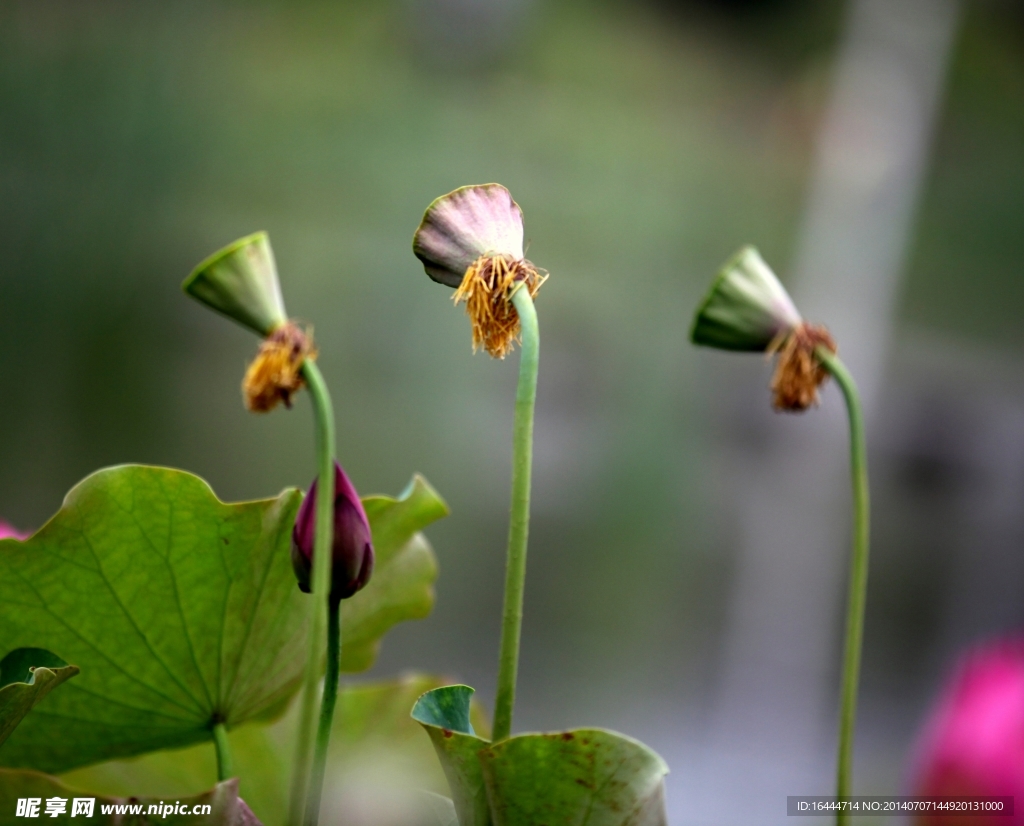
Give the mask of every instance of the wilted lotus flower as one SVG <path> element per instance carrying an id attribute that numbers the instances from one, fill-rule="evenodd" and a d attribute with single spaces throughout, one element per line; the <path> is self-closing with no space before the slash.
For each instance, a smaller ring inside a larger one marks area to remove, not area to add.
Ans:
<path id="1" fill-rule="evenodd" d="M 1015 796 L 1014 816 L 994 818 L 1001 823 L 1024 824 L 1024 639 L 1017 638 L 988 644 L 969 652 L 960 663 L 929 718 L 917 747 L 912 782 L 912 794 L 931 796 Z M 922 816 L 915 822 L 922 826 L 946 823 L 946 818 Z M 990 815 L 973 820 L 969 817 L 955 818 L 957 822 L 987 824 L 995 821 Z"/>
<path id="2" fill-rule="evenodd" d="M 453 298 L 456 303 L 464 300 L 471 320 L 474 352 L 481 346 L 493 357 L 504 358 L 511 350 L 520 333 L 520 320 L 510 300 L 512 292 L 523 285 L 533 298 L 546 278 L 524 257 L 522 212 L 506 188 L 497 183 L 462 187 L 436 200 L 428 207 L 413 240 L 413 252 L 423 263 L 427 274 L 438 283 L 457 288 Z"/>
<path id="3" fill-rule="evenodd" d="M 11 538 L 22 540 L 28 539 L 31 533 L 24 533 L 18 530 L 5 521 L 0 520 L 0 540 Z"/>
<path id="4" fill-rule="evenodd" d="M 836 346 L 826 327 L 805 323 L 785 289 L 754 247 L 746 246 L 725 264 L 699 308 L 691 330 L 692 343 L 728 350 L 778 353 L 778 359 L 771 385 L 774 408 L 786 411 L 802 411 L 818 402 L 817 389 L 829 376 L 814 351 L 820 345 L 835 353 Z"/>
<path id="5" fill-rule="evenodd" d="M 370 526 L 364 508 L 356 490 L 338 462 L 335 461 L 335 486 L 333 550 L 331 600 L 339 600 L 351 597 L 368 583 L 372 573 L 374 562 L 374 553 Z M 298 512 L 292 536 L 292 561 L 301 591 L 309 594 L 314 546 L 317 484 L 314 480 Z"/>
<path id="6" fill-rule="evenodd" d="M 200 263 L 184 283 L 183 288 L 188 294 L 220 313 L 249 328 L 264 338 L 256 357 L 249 367 L 243 381 L 243 392 L 247 408 L 255 412 L 267 412 L 281 402 L 290 408 L 292 395 L 303 387 L 302 367 L 305 360 L 315 358 L 316 352 L 309 333 L 287 318 L 272 250 L 266 232 L 261 232 L 237 240 Z"/>

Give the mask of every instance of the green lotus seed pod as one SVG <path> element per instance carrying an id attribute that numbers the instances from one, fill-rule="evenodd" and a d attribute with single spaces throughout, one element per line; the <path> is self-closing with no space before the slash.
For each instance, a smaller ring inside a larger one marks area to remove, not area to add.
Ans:
<path id="1" fill-rule="evenodd" d="M 267 234 L 259 232 L 237 240 L 200 263 L 182 285 L 185 292 L 216 311 L 251 329 L 264 338 L 287 320 L 274 257 Z"/>
<path id="2" fill-rule="evenodd" d="M 734 255 L 721 269 L 696 314 L 690 334 L 691 341 L 695 344 L 736 351 L 764 351 L 802 323 L 802 318 L 785 289 L 754 247 L 746 246 Z"/>

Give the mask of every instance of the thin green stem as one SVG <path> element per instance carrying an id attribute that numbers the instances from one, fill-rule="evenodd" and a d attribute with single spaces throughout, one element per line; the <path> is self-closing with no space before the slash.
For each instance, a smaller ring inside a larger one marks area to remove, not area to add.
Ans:
<path id="1" fill-rule="evenodd" d="M 341 635 L 340 620 L 340 599 L 330 599 L 329 606 L 326 673 L 310 783 L 307 799 L 305 823 L 309 826 L 317 826 L 328 750 L 340 676 Z"/>
<path id="2" fill-rule="evenodd" d="M 825 348 L 818 347 L 815 353 L 836 381 L 843 395 L 848 412 L 850 432 L 850 450 L 854 516 L 852 553 L 848 588 L 844 659 L 843 663 L 837 770 L 837 796 L 844 797 L 851 795 L 856 712 L 868 576 L 869 550 L 869 497 L 866 449 L 863 418 L 858 392 L 854 380 L 839 358 Z M 849 823 L 850 813 L 840 812 L 837 816 L 837 825 Z"/>
<path id="3" fill-rule="evenodd" d="M 539 355 L 539 331 L 536 312 L 527 288 L 522 287 L 513 294 L 512 301 L 520 319 L 522 343 L 514 423 L 512 489 L 499 669 L 492 735 L 494 741 L 503 740 L 511 734 L 520 642 L 529 521 L 533 426 Z"/>
<path id="4" fill-rule="evenodd" d="M 300 826 L 303 818 L 303 806 L 309 786 L 311 758 L 316 726 L 315 711 L 328 616 L 328 599 L 330 591 L 333 532 L 334 474 L 333 464 L 335 445 L 333 406 L 324 379 L 314 361 L 307 359 L 302 368 L 312 402 L 316 427 L 316 448 L 318 460 L 318 474 L 312 586 L 311 617 L 309 640 L 310 651 L 304 677 L 297 742 L 291 783 L 288 826 Z"/>
<path id="5" fill-rule="evenodd" d="M 212 730 L 217 759 L 218 783 L 226 780 L 233 776 L 233 769 L 232 758 L 225 725 L 221 720 L 214 724 Z"/>

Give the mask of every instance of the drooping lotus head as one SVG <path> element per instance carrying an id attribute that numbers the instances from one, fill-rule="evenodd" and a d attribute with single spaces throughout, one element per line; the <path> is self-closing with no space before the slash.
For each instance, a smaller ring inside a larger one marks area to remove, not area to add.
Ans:
<path id="1" fill-rule="evenodd" d="M 970 651 L 959 663 L 929 716 L 915 749 L 911 781 L 911 794 L 931 796 L 996 796 L 1013 795 L 1016 799 L 1014 815 L 997 819 L 1013 824 L 1024 824 L 1024 711 L 1024 638 L 995 641 Z M 920 826 L 946 823 L 947 819 L 924 816 L 914 822 Z M 983 817 L 977 823 L 988 823 L 992 817 Z"/>
<path id="2" fill-rule="evenodd" d="M 247 408 L 255 412 L 267 412 L 281 402 L 290 408 L 291 396 L 303 386 L 301 371 L 303 361 L 316 355 L 310 334 L 287 318 L 274 257 L 266 232 L 260 232 L 239 239 L 202 261 L 182 285 L 186 293 L 217 312 L 252 330 L 264 339 L 243 380 L 243 394 Z"/>
<path id="3" fill-rule="evenodd" d="M 370 525 L 360 497 L 339 463 L 335 461 L 334 529 L 333 533 L 331 598 L 337 600 L 349 598 L 365 586 L 372 575 L 375 558 Z M 310 592 L 315 539 L 317 488 L 317 480 L 314 480 L 298 512 L 293 530 L 291 553 L 293 566 L 300 589 L 306 593 Z"/>
<path id="4" fill-rule="evenodd" d="M 519 319 L 509 297 L 515 289 L 526 288 L 534 297 L 545 279 L 524 255 L 523 213 L 506 188 L 497 183 L 462 187 L 436 200 L 428 207 L 413 240 L 413 251 L 423 264 L 427 273 L 434 281 L 456 289 L 454 302 L 465 301 L 472 325 L 474 351 L 482 346 L 492 357 L 502 358 L 510 352 L 520 333 Z"/>
<path id="5" fill-rule="evenodd" d="M 734 351 L 778 353 L 778 360 L 772 381 L 773 407 L 783 411 L 802 411 L 818 402 L 818 388 L 829 376 L 814 352 L 820 345 L 835 353 L 836 345 L 825 327 L 805 323 L 782 284 L 754 247 L 746 246 L 729 259 L 719 272 L 696 313 L 690 334 L 693 344 Z"/>

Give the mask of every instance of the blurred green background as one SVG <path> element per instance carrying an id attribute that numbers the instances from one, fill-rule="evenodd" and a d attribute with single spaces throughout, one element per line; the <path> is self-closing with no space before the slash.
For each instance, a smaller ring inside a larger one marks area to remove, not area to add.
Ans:
<path id="1" fill-rule="evenodd" d="M 593 724 L 649 732 L 651 715 L 672 716 L 694 731 L 715 684 L 717 658 L 735 556 L 718 525 L 729 504 L 708 480 L 716 405 L 687 334 L 690 313 L 716 267 L 741 243 L 752 242 L 786 275 L 844 15 L 840 1 L 631 3 L 558 0 L 493 4 L 475 17 L 442 2 L 6 1 L 0 4 L 0 376 L 0 514 L 22 529 L 41 525 L 74 482 L 97 467 L 125 462 L 163 463 L 203 474 L 223 499 L 260 498 L 313 476 L 311 413 L 304 397 L 289 411 L 254 417 L 243 410 L 238 386 L 256 340 L 183 297 L 178 286 L 196 262 L 237 236 L 266 228 L 275 247 L 289 313 L 312 324 L 337 410 L 340 458 L 361 492 L 397 493 L 418 470 L 447 498 L 453 515 L 429 531 L 442 566 L 434 615 L 389 635 L 375 676 L 412 668 L 449 674 L 492 696 L 500 609 L 516 361 L 471 354 L 468 321 L 411 255 L 410 239 L 428 202 L 461 184 L 503 182 L 524 208 L 530 259 L 552 273 L 538 300 L 543 343 L 538 407 L 534 507 L 517 729 Z M 964 6 L 899 304 L 897 339 L 937 341 L 968 363 L 1000 367 L 993 382 L 1021 410 L 1024 343 L 1024 18 L 1017 4 L 978 0 Z M 879 455 L 877 557 L 866 675 L 876 694 L 907 694 L 920 715 L 950 645 L 944 587 L 960 545 L 933 555 L 927 538 L 953 495 L 939 485 L 946 459 L 895 450 Z M 891 744 L 893 787 L 914 716 Z M 903 504 L 923 490 L 928 499 L 911 520 Z"/>

